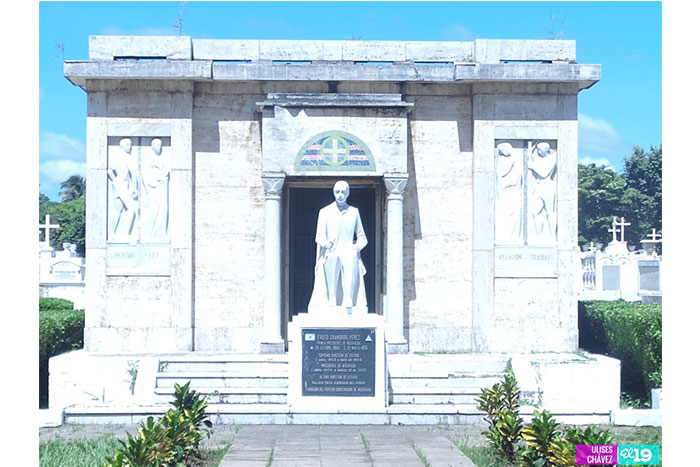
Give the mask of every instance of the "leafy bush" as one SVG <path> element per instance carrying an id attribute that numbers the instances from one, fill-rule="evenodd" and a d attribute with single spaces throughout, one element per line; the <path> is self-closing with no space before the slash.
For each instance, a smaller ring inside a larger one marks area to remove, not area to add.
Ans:
<path id="1" fill-rule="evenodd" d="M 576 466 L 575 459 L 575 446 L 564 438 L 560 425 L 546 410 L 541 412 L 535 411 L 533 421 L 521 431 L 526 445 L 521 458 L 521 465 L 525 467 L 536 466 L 555 466 L 560 467 Z"/>
<path id="2" fill-rule="evenodd" d="M 661 387 L 662 373 L 662 312 L 661 305 L 635 303 L 619 300 L 614 302 L 604 301 L 579 302 L 579 319 L 580 347 L 594 353 L 601 353 L 621 360 L 621 381 L 622 391 L 634 397 L 649 400 L 651 388 Z"/>
<path id="3" fill-rule="evenodd" d="M 483 432 L 496 455 L 512 464 L 519 462 L 522 467 L 575 467 L 576 444 L 614 444 L 612 435 L 606 430 L 602 431 L 590 426 L 584 430 L 576 427 L 563 428 L 546 410 L 541 412 L 535 411 L 532 422 L 524 426 L 523 421 L 519 414 L 519 405 L 520 391 L 513 375 L 507 372 L 503 382 L 497 382 L 493 387 L 482 389 L 481 395 L 476 398 L 479 410 L 486 412 L 485 420 L 489 423 L 489 431 Z"/>
<path id="4" fill-rule="evenodd" d="M 74 303 L 66 299 L 57 298 L 53 298 L 39 297 L 39 307 L 40 311 L 61 310 L 74 310 Z"/>
<path id="5" fill-rule="evenodd" d="M 183 386 L 175 385 L 175 400 L 171 403 L 174 407 L 168 410 L 161 419 L 156 420 L 152 417 L 148 417 L 145 423 L 140 423 L 138 430 L 139 435 L 135 437 L 128 435 L 127 441 L 120 441 L 121 446 L 112 458 L 108 457 L 106 467 L 118 467 L 133 466 L 146 467 L 179 466 L 190 465 L 201 460 L 200 443 L 203 438 L 211 434 L 211 422 L 206 419 L 205 411 L 207 406 L 206 397 L 202 396 L 189 388 L 189 382 Z"/>
<path id="6" fill-rule="evenodd" d="M 476 398 L 478 404 L 477 408 L 487 413 L 485 420 L 489 423 L 489 429 L 484 433 L 491 446 L 496 450 L 497 454 L 512 462 L 517 458 L 518 444 L 522 434 L 523 422 L 522 418 L 518 415 L 520 391 L 513 375 L 508 373 L 502 383 L 498 382 L 491 388 L 483 388 L 480 396 Z"/>
<path id="7" fill-rule="evenodd" d="M 84 310 L 73 310 L 73 304 L 69 300 L 40 298 L 39 323 L 39 353 L 40 407 L 48 407 L 48 364 L 49 358 L 65 352 L 82 348 L 83 344 Z"/>

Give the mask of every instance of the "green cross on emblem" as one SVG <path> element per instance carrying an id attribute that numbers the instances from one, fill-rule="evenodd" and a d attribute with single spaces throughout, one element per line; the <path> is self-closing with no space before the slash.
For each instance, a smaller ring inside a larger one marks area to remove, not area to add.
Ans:
<path id="1" fill-rule="evenodd" d="M 348 158 L 349 154 L 349 144 L 344 138 L 336 136 L 330 136 L 323 141 L 322 145 L 322 157 L 329 165 L 336 166 L 342 165 Z"/>

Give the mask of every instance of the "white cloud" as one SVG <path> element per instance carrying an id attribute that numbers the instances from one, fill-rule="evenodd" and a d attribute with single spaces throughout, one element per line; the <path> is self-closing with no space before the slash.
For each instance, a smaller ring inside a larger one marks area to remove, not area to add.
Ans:
<path id="1" fill-rule="evenodd" d="M 605 168 L 614 172 L 616 171 L 615 167 L 612 164 L 608 159 L 603 157 L 599 158 L 584 157 L 579 159 L 578 163 L 585 165 L 594 164 L 599 167 L 605 166 Z"/>
<path id="2" fill-rule="evenodd" d="M 619 156 L 625 156 L 629 154 L 632 148 L 622 137 L 613 126 L 604 120 L 591 117 L 585 114 L 578 114 L 579 132 L 579 153 L 599 155 Z"/>
<path id="3" fill-rule="evenodd" d="M 45 131 L 40 134 L 39 151 L 41 161 L 48 159 L 64 159 L 74 161 L 84 161 L 86 152 L 84 143 L 80 140 L 61 134 Z"/>
<path id="4" fill-rule="evenodd" d="M 448 40 L 463 41 L 472 41 L 475 37 L 471 30 L 463 25 L 459 24 L 453 24 L 441 30 L 440 33 L 444 39 Z"/>
<path id="5" fill-rule="evenodd" d="M 39 170 L 40 192 L 43 193 L 53 200 L 59 200 L 58 194 L 60 189 L 60 184 L 71 176 L 77 174 L 85 177 L 86 172 L 85 163 L 63 159 L 58 160 L 51 160 L 44 162 L 39 165 Z"/>

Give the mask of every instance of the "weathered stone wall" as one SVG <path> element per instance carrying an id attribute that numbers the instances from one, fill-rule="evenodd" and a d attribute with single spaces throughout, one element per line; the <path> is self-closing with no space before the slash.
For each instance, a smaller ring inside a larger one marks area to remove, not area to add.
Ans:
<path id="1" fill-rule="evenodd" d="M 410 351 L 471 351 L 472 331 L 472 205 L 472 134 L 470 85 L 421 85 L 413 84 L 408 86 L 406 100 L 415 104 L 414 111 L 410 115 L 410 141 L 408 154 L 409 178 L 404 200 L 404 294 L 406 306 L 405 325 Z"/>
<path id="2" fill-rule="evenodd" d="M 577 88 L 567 84 L 474 84 L 474 254 L 474 351 L 503 352 L 574 351 L 578 344 L 576 294 L 575 286 L 578 267 L 576 258 L 577 214 Z M 558 216 L 557 251 L 557 277 L 496 277 L 494 270 L 494 143 L 497 134 L 505 128 L 526 138 L 547 139 L 554 133 L 557 144 L 557 212 Z"/>
<path id="3" fill-rule="evenodd" d="M 256 112 L 255 102 L 263 101 L 267 92 L 299 92 L 301 85 L 290 83 L 263 84 L 255 83 L 232 84 L 198 84 L 195 92 L 193 118 L 193 146 L 195 153 L 195 307 L 195 349 L 200 350 L 224 350 L 238 352 L 256 352 L 262 331 L 263 281 L 264 253 L 263 249 L 264 195 L 261 184 L 261 153 L 260 114 Z M 409 118 L 409 185 L 405 194 L 404 221 L 405 301 L 405 326 L 411 349 L 427 351 L 452 350 L 471 350 L 471 176 L 471 102 L 468 85 L 412 85 L 405 100 L 414 103 L 415 109 Z M 378 83 L 339 83 L 338 92 L 398 92 L 400 86 Z M 302 91 L 323 92 L 326 84 L 307 83 Z M 445 210 L 447 201 L 459 203 L 457 208 Z"/>
<path id="4" fill-rule="evenodd" d="M 264 264 L 264 194 L 261 182 L 261 127 L 254 103 L 264 97 L 259 87 L 255 86 L 201 83 L 196 86 L 193 115 L 193 147 L 195 152 L 194 229 L 195 260 L 194 291 L 195 349 L 199 351 L 231 351 L 241 353 L 257 353 L 259 339 L 262 335 Z"/>
<path id="5" fill-rule="evenodd" d="M 87 82 L 88 97 L 86 182 L 87 186 L 86 223 L 90 226 L 86 232 L 86 313 L 85 348 L 90 351 L 110 352 L 183 351 L 192 349 L 191 296 L 192 249 L 191 242 L 192 213 L 191 208 L 192 177 L 191 142 L 192 82 L 162 82 L 131 80 Z M 108 275 L 107 266 L 107 138 L 153 136 L 147 134 L 167 128 L 172 144 L 172 168 L 170 174 L 170 270 L 168 274 L 153 276 Z"/>

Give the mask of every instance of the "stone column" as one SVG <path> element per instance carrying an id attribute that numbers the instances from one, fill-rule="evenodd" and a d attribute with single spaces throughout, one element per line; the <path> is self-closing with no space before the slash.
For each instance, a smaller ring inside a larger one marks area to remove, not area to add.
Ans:
<path id="1" fill-rule="evenodd" d="M 285 173 L 264 173 L 262 179 L 263 186 L 265 191 L 265 237 L 264 250 L 265 254 L 264 289 L 264 295 L 263 338 L 261 342 L 261 354 L 284 353 L 284 342 L 281 337 L 282 293 L 281 266 L 281 194 L 285 177 Z"/>
<path id="2" fill-rule="evenodd" d="M 385 313 L 387 349 L 389 353 L 408 353 L 408 343 L 404 336 L 404 293 L 403 238 L 403 194 L 408 178 L 407 174 L 388 174 L 383 177 L 388 196 L 387 200 L 387 265 L 386 308 Z"/>

